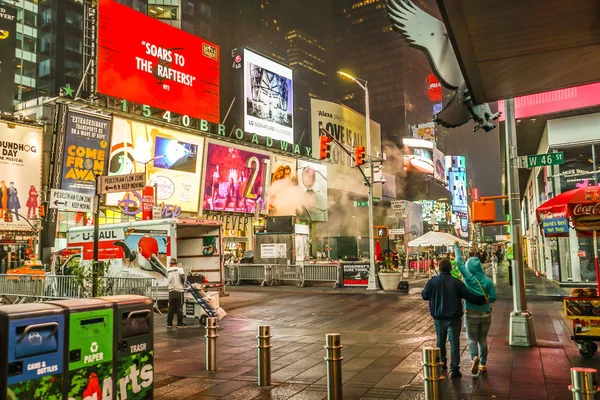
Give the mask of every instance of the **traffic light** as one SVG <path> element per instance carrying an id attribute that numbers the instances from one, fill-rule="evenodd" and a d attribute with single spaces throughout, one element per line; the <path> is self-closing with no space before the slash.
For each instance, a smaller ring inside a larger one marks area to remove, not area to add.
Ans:
<path id="1" fill-rule="evenodd" d="M 319 159 L 322 160 L 329 159 L 330 157 L 330 143 L 332 140 L 329 136 L 323 135 L 321 136 L 320 137 L 320 148 Z"/>
<path id="2" fill-rule="evenodd" d="M 355 146 L 355 166 L 357 166 L 364 165 L 365 161 L 365 147 L 361 146 Z"/>

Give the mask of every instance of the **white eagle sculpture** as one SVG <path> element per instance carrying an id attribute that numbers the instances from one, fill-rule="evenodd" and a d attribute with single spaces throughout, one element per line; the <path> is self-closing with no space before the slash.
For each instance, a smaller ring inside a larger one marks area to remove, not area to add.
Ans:
<path id="1" fill-rule="evenodd" d="M 427 57 L 434 73 L 443 86 L 454 91 L 452 97 L 442 110 L 433 117 L 433 121 L 445 127 L 451 128 L 460 126 L 472 119 L 478 124 L 472 130 L 476 131 L 483 128 L 487 133 L 496 127 L 490 122 L 498 119 L 501 113 L 492 113 L 488 104 L 474 104 L 470 95 L 443 22 L 420 9 L 410 0 L 386 0 L 387 15 L 392 24 L 393 29 L 401 34 L 410 46 L 420 49 Z"/>

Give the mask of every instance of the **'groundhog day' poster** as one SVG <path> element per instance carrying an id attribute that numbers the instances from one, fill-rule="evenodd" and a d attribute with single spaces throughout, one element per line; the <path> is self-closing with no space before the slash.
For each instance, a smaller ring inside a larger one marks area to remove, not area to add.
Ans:
<path id="1" fill-rule="evenodd" d="M 0 230 L 30 230 L 31 228 L 26 219 L 31 220 L 38 217 L 39 195 L 41 180 L 42 134 L 42 129 L 15 124 L 0 123 Z M 5 220 L 9 214 L 9 221 Z"/>

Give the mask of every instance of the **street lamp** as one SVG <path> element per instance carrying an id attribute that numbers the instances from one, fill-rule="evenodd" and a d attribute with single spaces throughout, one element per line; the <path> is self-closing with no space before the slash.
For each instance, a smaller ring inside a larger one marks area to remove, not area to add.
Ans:
<path id="1" fill-rule="evenodd" d="M 155 160 L 167 157 L 166 155 L 159 155 L 152 158 L 145 162 L 137 161 L 136 159 L 136 163 L 143 164 L 144 168 L 144 177 L 146 180 L 147 170 L 147 164 Z M 157 187 L 158 189 L 158 185 L 156 182 L 153 186 L 154 190 L 154 204 L 156 205 L 158 201 L 158 193 Z"/>
<path id="2" fill-rule="evenodd" d="M 373 232 L 374 223 L 373 219 L 373 169 L 370 165 L 367 185 L 368 189 L 368 208 L 369 230 L 369 262 L 370 266 L 369 273 L 369 281 L 367 290 L 378 290 L 379 286 L 377 282 L 377 278 L 375 268 L 375 254 Z M 372 157 L 372 147 L 370 129 L 369 93 L 366 80 L 359 79 L 343 71 L 336 71 L 339 75 L 348 79 L 356 83 L 365 93 L 365 109 L 366 129 L 365 127 L 367 146 L 366 150 L 368 157 Z"/>

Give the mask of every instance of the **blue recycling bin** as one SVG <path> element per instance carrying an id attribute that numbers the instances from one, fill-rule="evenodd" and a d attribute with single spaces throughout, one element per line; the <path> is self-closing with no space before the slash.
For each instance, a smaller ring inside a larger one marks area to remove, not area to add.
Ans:
<path id="1" fill-rule="evenodd" d="M 65 358 L 65 319 L 64 310 L 60 307 L 43 303 L 0 306 L 0 399 L 18 400 L 39 399 L 58 400 L 62 399 Z"/>

